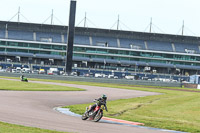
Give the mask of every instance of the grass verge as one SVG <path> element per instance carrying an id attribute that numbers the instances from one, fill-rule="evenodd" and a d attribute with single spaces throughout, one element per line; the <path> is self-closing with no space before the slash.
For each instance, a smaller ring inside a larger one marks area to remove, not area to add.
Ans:
<path id="1" fill-rule="evenodd" d="M 0 122 L 0 133 L 63 133 L 65 132 L 61 132 L 48 130 L 36 128 L 28 127 L 17 125 L 11 124 Z"/>
<path id="2" fill-rule="evenodd" d="M 163 95 L 150 96 L 128 99 L 122 99 L 114 101 L 108 101 L 108 105 L 109 112 L 104 112 L 104 116 L 114 118 L 138 122 L 145 123 L 145 126 L 174 130 L 187 132 L 196 133 L 200 132 L 200 93 L 196 92 L 188 92 L 169 90 L 162 90 L 146 88 L 136 87 L 131 89 L 143 90 L 147 90 L 147 89 L 151 91 L 163 93 Z M 87 106 L 94 103 L 87 104 L 77 105 L 66 106 L 66 108 L 70 108 L 71 111 L 80 114 L 84 113 L 86 105 Z M 127 89 L 127 86 L 123 87 Z"/>
<path id="3" fill-rule="evenodd" d="M 163 93 L 163 95 L 150 96 L 128 99 L 122 99 L 114 101 L 108 101 L 108 106 L 109 112 L 104 112 L 104 116 L 115 118 L 132 121 L 140 122 L 145 123 L 145 126 L 168 129 L 187 132 L 196 133 L 200 132 L 200 93 L 196 92 L 192 92 L 182 91 L 183 90 L 195 90 L 193 89 L 173 87 L 169 87 L 173 90 L 166 90 L 170 89 L 166 87 L 156 87 L 136 86 L 109 84 L 85 82 L 67 81 L 63 81 L 36 79 L 29 79 L 34 80 L 52 82 L 76 84 L 95 86 L 109 87 L 125 89 L 139 90 L 144 91 L 149 91 Z M 71 111 L 76 113 L 81 114 L 85 111 L 85 107 L 92 103 L 87 104 L 67 106 Z"/>
<path id="4" fill-rule="evenodd" d="M 115 84 L 101 83 L 91 82 L 75 81 L 59 80 L 42 79 L 27 78 L 30 80 L 35 81 L 43 81 L 47 82 L 64 83 L 71 84 L 84 85 L 95 86 L 106 87 L 119 88 L 126 89 L 130 89 L 141 90 L 137 88 L 143 88 L 143 91 L 156 91 L 156 89 L 165 89 L 176 90 L 195 91 L 199 91 L 200 93 L 200 90 L 189 88 L 174 87 L 170 87 L 154 86 L 148 86 L 136 85 L 132 85 L 124 84 L 126 85 L 120 84 Z M 16 79 L 20 79 L 17 77 L 10 77 L 0 76 L 0 78 Z"/>
<path id="5" fill-rule="evenodd" d="M 0 79 L 0 90 L 7 90 L 24 91 L 83 91 L 84 89 L 77 88 L 64 86 L 54 85 L 44 84 L 34 83 L 26 82 L 16 81 Z"/>

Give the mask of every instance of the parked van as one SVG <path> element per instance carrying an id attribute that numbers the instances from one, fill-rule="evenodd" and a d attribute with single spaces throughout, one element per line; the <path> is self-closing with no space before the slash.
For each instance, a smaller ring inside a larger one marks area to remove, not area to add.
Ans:
<path id="1" fill-rule="evenodd" d="M 47 72 L 48 75 L 58 75 L 59 73 L 59 72 L 58 68 L 50 68 Z"/>
<path id="2" fill-rule="evenodd" d="M 40 69 L 39 72 L 39 74 L 45 74 L 45 70 L 44 69 Z"/>
<path id="3" fill-rule="evenodd" d="M 21 73 L 21 67 L 16 67 L 16 73 Z"/>

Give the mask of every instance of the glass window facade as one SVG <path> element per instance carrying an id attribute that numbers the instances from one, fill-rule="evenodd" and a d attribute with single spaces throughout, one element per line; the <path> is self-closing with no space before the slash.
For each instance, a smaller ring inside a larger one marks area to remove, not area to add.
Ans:
<path id="1" fill-rule="evenodd" d="M 146 51 L 142 51 L 130 49 L 110 48 L 104 47 L 106 48 L 103 48 L 92 46 L 75 45 L 73 51 L 74 49 L 74 56 L 81 57 L 93 58 L 106 59 L 111 59 L 119 61 L 133 61 L 151 63 L 161 63 L 177 65 L 177 64 L 184 65 L 200 66 L 200 55 L 196 54 L 176 54 L 172 52 L 164 52 Z M 44 44 L 32 42 L 24 42 L 4 41 L 0 41 L 0 51 L 9 52 L 18 52 L 25 53 L 40 54 L 55 55 L 66 56 L 66 44 Z"/>

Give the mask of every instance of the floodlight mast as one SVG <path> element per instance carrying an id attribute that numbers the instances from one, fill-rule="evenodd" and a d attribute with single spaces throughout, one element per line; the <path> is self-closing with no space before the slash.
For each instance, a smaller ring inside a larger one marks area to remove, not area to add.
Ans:
<path id="1" fill-rule="evenodd" d="M 182 37 L 184 34 L 184 21 L 183 19 L 182 31 Z"/>
<path id="2" fill-rule="evenodd" d="M 53 10 L 52 8 L 51 20 L 51 25 L 53 25 Z"/>
<path id="3" fill-rule="evenodd" d="M 152 19 L 151 17 L 150 24 L 150 29 L 149 31 L 151 34 L 152 30 Z"/>
<path id="4" fill-rule="evenodd" d="M 70 5 L 69 23 L 68 27 L 67 40 L 67 46 L 66 61 L 65 65 L 66 69 L 66 73 L 69 74 L 72 72 L 72 65 L 73 51 L 74 35 L 75 27 L 75 23 L 76 7 L 76 2 L 75 0 L 71 0 Z"/>
<path id="5" fill-rule="evenodd" d="M 20 6 L 18 9 L 18 24 L 20 21 Z"/>

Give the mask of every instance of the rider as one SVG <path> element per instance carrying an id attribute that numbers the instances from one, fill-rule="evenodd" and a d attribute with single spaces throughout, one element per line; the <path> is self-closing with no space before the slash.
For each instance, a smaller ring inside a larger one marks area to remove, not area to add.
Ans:
<path id="1" fill-rule="evenodd" d="M 91 108 L 86 112 L 88 113 L 93 110 L 94 110 L 96 106 L 99 106 L 104 105 L 105 106 L 105 110 L 108 111 L 107 108 L 106 103 L 107 97 L 104 93 L 102 96 L 102 97 L 99 98 L 94 100 L 95 101 L 96 101 L 98 102 L 91 106 Z"/>
<path id="2" fill-rule="evenodd" d="M 20 78 L 21 78 L 22 81 L 24 79 L 24 75 L 22 74 Z"/>

